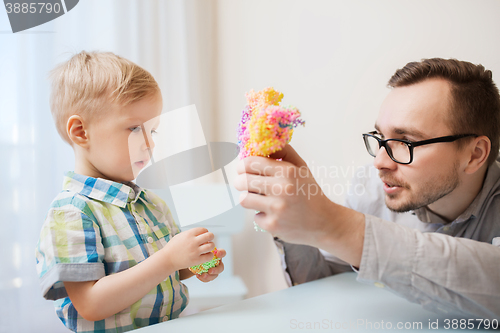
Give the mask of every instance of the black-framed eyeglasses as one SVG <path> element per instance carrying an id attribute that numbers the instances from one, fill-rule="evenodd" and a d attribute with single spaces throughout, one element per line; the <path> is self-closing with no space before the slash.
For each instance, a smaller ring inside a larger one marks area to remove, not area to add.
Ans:
<path id="1" fill-rule="evenodd" d="M 413 149 L 418 146 L 428 145 L 428 144 L 444 142 L 453 142 L 459 139 L 472 136 L 476 137 L 479 135 L 473 134 L 465 134 L 446 136 L 425 140 L 415 142 L 399 139 L 382 139 L 376 136 L 377 132 L 373 131 L 362 135 L 363 137 L 367 151 L 371 156 L 376 157 L 380 149 L 384 147 L 389 157 L 395 162 L 401 164 L 410 164 L 413 160 Z"/>

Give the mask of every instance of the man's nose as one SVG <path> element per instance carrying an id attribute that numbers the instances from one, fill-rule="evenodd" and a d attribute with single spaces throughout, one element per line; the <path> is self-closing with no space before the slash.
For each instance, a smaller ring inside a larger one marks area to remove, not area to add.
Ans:
<path id="1" fill-rule="evenodd" d="M 393 161 L 386 151 L 385 147 L 381 147 L 378 151 L 376 156 L 374 160 L 374 167 L 379 170 L 384 169 L 393 169 L 397 167 L 397 163 Z"/>

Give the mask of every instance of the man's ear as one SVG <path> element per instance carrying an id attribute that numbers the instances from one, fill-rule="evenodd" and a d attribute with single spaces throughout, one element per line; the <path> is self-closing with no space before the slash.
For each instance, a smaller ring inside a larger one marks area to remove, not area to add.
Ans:
<path id="1" fill-rule="evenodd" d="M 491 149 L 491 142 L 488 137 L 483 135 L 476 138 L 471 142 L 469 147 L 471 153 L 469 161 L 464 171 L 468 174 L 473 174 L 483 166 L 487 162 Z"/>
<path id="2" fill-rule="evenodd" d="M 82 117 L 78 115 L 73 115 L 68 119 L 66 128 L 68 136 L 73 143 L 84 148 L 87 147 L 89 140 L 86 127 Z"/>

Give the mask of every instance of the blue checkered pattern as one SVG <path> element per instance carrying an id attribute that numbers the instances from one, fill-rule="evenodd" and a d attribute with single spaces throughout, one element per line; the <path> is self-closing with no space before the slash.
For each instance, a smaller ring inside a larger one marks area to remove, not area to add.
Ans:
<path id="1" fill-rule="evenodd" d="M 79 315 L 68 296 L 63 281 L 94 281 L 111 274 L 120 272 L 137 264 L 165 246 L 172 236 L 180 231 L 164 201 L 152 192 L 141 188 L 133 183 L 119 183 L 99 178 L 86 177 L 69 171 L 65 176 L 62 191 L 53 201 L 40 234 L 40 238 L 36 249 L 37 269 L 40 279 L 43 295 L 46 299 L 55 300 L 56 312 L 63 323 L 74 332 L 122 332 L 178 317 L 188 302 L 187 288 L 180 282 L 178 272 L 168 277 L 140 300 L 121 312 L 103 320 L 95 322 L 88 321 Z"/>

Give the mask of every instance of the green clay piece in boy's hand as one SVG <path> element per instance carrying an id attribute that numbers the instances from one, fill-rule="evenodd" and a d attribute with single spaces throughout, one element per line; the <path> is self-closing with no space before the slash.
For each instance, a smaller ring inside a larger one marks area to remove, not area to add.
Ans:
<path id="1" fill-rule="evenodd" d="M 217 257 L 217 248 L 213 248 L 215 249 L 211 251 L 214 254 L 213 259 L 209 261 L 202 264 L 190 267 L 189 269 L 192 273 L 200 275 L 209 271 L 209 269 L 218 266 L 220 263 L 221 259 Z"/>

